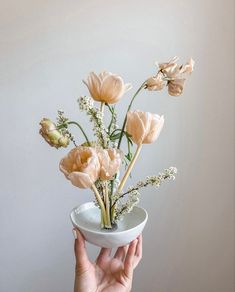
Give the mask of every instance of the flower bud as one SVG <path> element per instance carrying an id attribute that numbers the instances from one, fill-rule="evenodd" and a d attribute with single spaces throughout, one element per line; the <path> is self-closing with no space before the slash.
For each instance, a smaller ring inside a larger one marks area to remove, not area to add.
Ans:
<path id="1" fill-rule="evenodd" d="M 57 148 L 64 147 L 66 148 L 69 144 L 70 140 L 69 139 L 66 135 L 64 135 L 57 129 L 55 124 L 49 119 L 45 118 L 43 118 L 40 123 L 41 127 L 40 131 L 39 132 L 48 144 L 53 147 Z"/>

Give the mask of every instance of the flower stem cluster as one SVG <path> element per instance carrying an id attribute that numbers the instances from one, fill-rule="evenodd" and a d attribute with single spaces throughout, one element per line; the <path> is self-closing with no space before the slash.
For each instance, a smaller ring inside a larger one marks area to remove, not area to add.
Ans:
<path id="1" fill-rule="evenodd" d="M 57 124 L 45 118 L 40 122 L 40 133 L 43 137 L 54 148 L 67 147 L 71 140 L 75 146 L 60 162 L 60 169 L 68 180 L 75 186 L 81 189 L 91 189 L 95 196 L 95 204 L 101 209 L 101 227 L 109 229 L 122 217 L 127 213 L 131 212 L 133 208 L 139 201 L 140 194 L 139 190 L 144 187 L 150 186 L 159 187 L 165 180 L 173 180 L 177 171 L 175 167 L 171 167 L 154 176 L 150 176 L 134 185 L 123 191 L 125 185 L 133 170 L 135 164 L 140 154 L 143 145 L 155 142 L 158 138 L 164 125 L 164 116 L 138 110 L 131 111 L 134 101 L 139 94 L 145 89 L 158 91 L 167 86 L 169 95 L 178 96 L 182 94 L 185 79 L 193 70 L 194 62 L 191 58 L 185 65 L 177 65 L 177 58 L 174 58 L 168 62 L 158 64 L 158 68 L 157 75 L 149 78 L 144 81 L 133 95 L 127 108 L 124 113 L 125 117 L 120 129 L 117 123 L 117 117 L 115 105 L 123 96 L 128 91 L 132 88 L 131 84 L 125 82 L 119 75 L 104 71 L 99 74 L 91 72 L 86 81 L 83 81 L 87 87 L 91 97 L 85 96 L 81 96 L 78 101 L 80 111 L 85 112 L 93 126 L 94 140 L 90 141 L 87 135 L 79 122 L 70 120 L 64 116 L 64 111 L 58 111 Z M 83 141 L 77 145 L 73 136 L 68 129 L 72 125 L 77 126 L 81 132 Z M 124 135 L 127 143 L 127 152 L 125 156 L 121 149 L 122 143 Z M 120 168 L 126 163 L 126 168 L 122 176 L 119 181 Z M 103 117 L 108 112 L 109 121 Z"/>

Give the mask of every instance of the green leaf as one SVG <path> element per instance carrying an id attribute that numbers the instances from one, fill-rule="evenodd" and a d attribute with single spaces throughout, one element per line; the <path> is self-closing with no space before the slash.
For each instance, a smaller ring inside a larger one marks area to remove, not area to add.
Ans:
<path id="1" fill-rule="evenodd" d="M 132 153 L 130 151 L 129 153 L 125 155 L 126 159 L 130 161 L 132 160 Z"/>
<path id="2" fill-rule="evenodd" d="M 131 135 L 127 132 L 126 131 L 124 132 L 127 138 L 132 137 L 132 135 Z"/>
<path id="3" fill-rule="evenodd" d="M 133 141 L 129 138 L 127 138 L 128 142 L 132 145 L 130 146 L 133 146 Z"/>
<path id="4" fill-rule="evenodd" d="M 112 135 L 110 136 L 110 140 L 113 141 L 114 141 L 120 138 L 121 133 L 116 133 L 118 134 Z"/>

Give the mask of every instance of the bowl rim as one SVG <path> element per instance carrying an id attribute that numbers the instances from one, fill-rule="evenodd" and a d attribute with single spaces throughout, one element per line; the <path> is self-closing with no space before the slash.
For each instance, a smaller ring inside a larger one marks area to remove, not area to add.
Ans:
<path id="1" fill-rule="evenodd" d="M 80 231 L 80 229 L 83 231 L 94 233 L 102 235 L 111 236 L 115 234 L 117 234 L 117 235 L 122 233 L 130 232 L 130 231 L 135 229 L 139 226 L 146 223 L 148 219 L 148 214 L 145 208 L 134 206 L 133 209 L 142 209 L 140 210 L 144 211 L 145 217 L 143 221 L 137 225 L 129 229 L 121 231 L 109 231 L 111 232 L 104 231 L 104 232 L 97 230 L 92 230 L 85 227 L 79 227 L 79 228 L 76 226 Z M 72 218 L 72 214 L 75 213 L 75 210 L 82 206 L 87 205 L 93 205 L 93 207 L 96 207 L 94 203 L 95 202 L 87 202 L 73 208 L 70 213 L 70 218 L 72 222 L 73 226 L 74 224 L 76 225 Z"/>

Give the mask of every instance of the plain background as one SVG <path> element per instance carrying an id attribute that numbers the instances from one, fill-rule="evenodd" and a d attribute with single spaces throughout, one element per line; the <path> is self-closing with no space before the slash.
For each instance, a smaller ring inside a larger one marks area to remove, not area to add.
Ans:
<path id="1" fill-rule="evenodd" d="M 156 144 L 145 146 L 135 169 L 132 183 L 149 174 L 155 174 L 169 166 L 177 166 L 179 172 L 175 181 L 164 185 L 158 190 L 149 188 L 143 191 L 140 205 L 149 211 L 149 220 L 144 233 L 144 258 L 135 273 L 133 292 L 234 292 L 234 281 L 234 87 L 234 6 L 232 0 L 126 1 L 99 0 L 94 1 L 52 0 L 31 1 L 1 0 L 0 21 L 0 89 L 1 160 L 0 243 L 0 292 L 64 292 L 73 290 L 74 265 L 72 228 L 69 217 L 70 209 L 93 198 L 90 191 L 82 191 L 72 186 L 57 169 L 59 161 L 69 149 L 57 150 L 49 147 L 38 134 L 39 122 L 42 117 L 55 119 L 57 109 L 63 109 L 68 116 L 79 121 L 88 128 L 87 116 L 79 113 L 76 98 L 88 93 L 81 81 L 93 70 L 99 72 L 104 69 L 120 74 L 126 82 L 132 82 L 134 89 L 126 95 L 118 105 L 119 120 L 122 119 L 131 96 L 144 79 L 156 73 L 155 61 L 166 61 L 175 55 L 180 56 L 182 64 L 191 56 L 196 60 L 195 73 L 187 80 L 184 93 L 180 98 L 169 97 L 166 92 L 142 92 L 133 107 L 165 115 L 165 126 Z M 99 250 L 88 244 L 89 253 L 93 259 Z M 73 131 L 79 140 L 80 135 L 76 127 Z"/>

